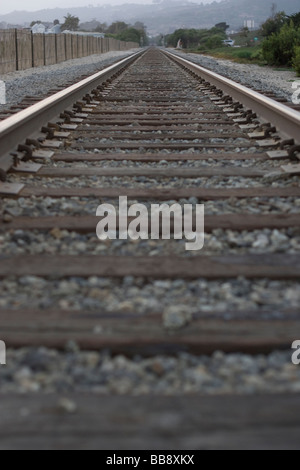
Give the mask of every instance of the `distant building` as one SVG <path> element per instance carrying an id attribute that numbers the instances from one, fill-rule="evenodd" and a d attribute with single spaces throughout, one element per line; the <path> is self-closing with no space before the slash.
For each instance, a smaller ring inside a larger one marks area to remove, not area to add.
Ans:
<path id="1" fill-rule="evenodd" d="M 59 34 L 63 33 L 66 34 L 70 34 L 84 36 L 88 36 L 100 38 L 104 38 L 106 34 L 102 33 L 94 32 L 74 31 L 71 31 L 67 30 L 61 31 L 61 29 L 62 25 L 58 24 L 56 25 L 52 25 L 48 23 L 47 25 L 42 23 L 36 23 L 36 24 L 27 30 L 31 31 L 34 34 Z"/>
<path id="2" fill-rule="evenodd" d="M 104 33 L 90 32 L 80 31 L 76 31 L 64 30 L 63 33 L 66 34 L 70 34 L 82 36 L 87 36 L 101 38 L 105 38 L 105 34 Z"/>
<path id="3" fill-rule="evenodd" d="M 45 34 L 46 30 L 46 26 L 44 24 L 40 23 L 36 23 L 36 24 L 32 26 L 31 30 L 33 34 Z"/>
<path id="4" fill-rule="evenodd" d="M 46 33 L 49 34 L 60 34 L 61 32 L 61 26 L 62 25 L 58 24 L 56 25 L 55 25 L 47 29 Z"/>
<path id="5" fill-rule="evenodd" d="M 254 30 L 255 28 L 255 21 L 253 20 L 244 20 L 244 27 L 249 29 L 250 30 Z"/>
<path id="6" fill-rule="evenodd" d="M 50 23 L 37 23 L 29 29 L 34 34 L 60 34 L 61 32 L 61 26 L 60 24 L 54 25 Z"/>

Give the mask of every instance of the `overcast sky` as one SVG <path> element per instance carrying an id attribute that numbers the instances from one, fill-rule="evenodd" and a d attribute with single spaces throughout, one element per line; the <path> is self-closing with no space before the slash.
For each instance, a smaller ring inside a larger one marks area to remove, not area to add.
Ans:
<path id="1" fill-rule="evenodd" d="M 75 7 L 82 7 L 90 5 L 95 6 L 106 4 L 113 4 L 136 3 L 152 3 L 152 0 L 97 0 L 93 1 L 83 0 L 64 0 L 63 2 L 60 0 L 44 0 L 42 3 L 41 0 L 27 0 L 25 3 L 24 0 L 10 0 L 6 2 L 3 0 L 1 0 L 0 9 L 0 15 L 3 14 L 9 13 L 16 10 L 22 10 L 33 11 L 51 8 L 62 7 L 62 8 Z M 210 3 L 215 0 L 190 0 L 199 3 Z"/>

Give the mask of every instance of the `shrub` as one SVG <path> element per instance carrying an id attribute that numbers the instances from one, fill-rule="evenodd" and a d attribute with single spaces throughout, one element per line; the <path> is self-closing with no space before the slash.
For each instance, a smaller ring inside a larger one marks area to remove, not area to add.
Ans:
<path id="1" fill-rule="evenodd" d="M 223 37 L 219 35 L 213 35 L 206 41 L 206 45 L 209 49 L 213 49 L 221 47 L 223 44 Z"/>
<path id="2" fill-rule="evenodd" d="M 236 56 L 241 59 L 245 59 L 250 60 L 252 57 L 252 53 L 249 51 L 241 51 L 237 53 Z"/>
<path id="3" fill-rule="evenodd" d="M 122 41 L 133 42 L 140 43 L 141 37 L 142 36 L 141 32 L 136 29 L 132 27 L 123 31 L 119 34 L 117 36 L 118 39 Z"/>
<path id="4" fill-rule="evenodd" d="M 286 12 L 281 11 L 276 14 L 272 17 L 266 20 L 263 24 L 261 28 L 262 35 L 265 37 L 269 37 L 273 34 L 277 34 L 283 26 L 287 21 L 288 19 L 285 13 Z"/>
<path id="5" fill-rule="evenodd" d="M 293 67 L 294 67 L 296 71 L 298 76 L 300 76 L 300 46 L 296 46 L 293 61 Z"/>
<path id="6" fill-rule="evenodd" d="M 226 34 L 215 27 L 209 30 L 205 29 L 200 30 L 192 29 L 181 29 L 177 30 L 172 34 L 167 36 L 166 40 L 169 45 L 176 47 L 179 39 L 182 41 L 184 48 L 193 48 L 198 47 L 202 50 L 206 48 L 216 48 L 221 46 L 224 39 L 226 39 Z"/>
<path id="7" fill-rule="evenodd" d="M 255 60 L 263 61 L 264 59 L 263 52 L 261 48 L 252 53 L 252 59 Z"/>
<path id="8" fill-rule="evenodd" d="M 268 64 L 273 65 L 277 64 L 278 61 L 280 57 L 280 43 L 279 36 L 274 34 L 272 34 L 269 38 L 264 41 L 262 47 L 263 55 Z"/>
<path id="9" fill-rule="evenodd" d="M 271 65 L 288 65 L 288 66 L 292 65 L 295 48 L 296 46 L 300 46 L 300 29 L 295 29 L 293 22 L 290 22 L 290 24 L 286 24 L 283 26 L 278 34 L 273 34 L 263 42 L 263 55 L 267 62 Z"/>

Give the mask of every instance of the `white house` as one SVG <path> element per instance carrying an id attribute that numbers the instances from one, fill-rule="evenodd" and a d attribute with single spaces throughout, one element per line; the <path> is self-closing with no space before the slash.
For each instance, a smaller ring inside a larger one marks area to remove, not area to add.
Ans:
<path id="1" fill-rule="evenodd" d="M 32 26 L 31 30 L 33 34 L 44 34 L 46 32 L 46 28 L 45 25 L 36 23 L 34 26 Z"/>
<path id="2" fill-rule="evenodd" d="M 60 34 L 61 32 L 61 26 L 62 25 L 58 24 L 56 25 L 55 25 L 50 28 L 47 29 L 49 30 L 45 31 L 50 34 Z"/>

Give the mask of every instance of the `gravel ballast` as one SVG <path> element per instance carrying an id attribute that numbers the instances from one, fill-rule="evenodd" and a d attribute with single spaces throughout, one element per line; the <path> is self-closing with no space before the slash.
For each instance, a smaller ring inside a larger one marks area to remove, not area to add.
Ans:
<path id="1" fill-rule="evenodd" d="M 204 248 L 199 251 L 186 251 L 186 239 L 178 240 L 112 240 L 100 241 L 96 235 L 96 221 L 95 224 L 95 233 L 82 234 L 54 228 L 48 233 L 42 233 L 38 231 L 28 231 L 18 230 L 14 232 L 10 231 L 4 234 L 0 234 L 0 249 L 2 255 L 45 254 L 77 255 L 78 253 L 111 256 L 160 256 L 173 255 L 189 257 L 194 256 L 203 256 L 241 255 L 248 254 L 282 253 L 297 254 L 300 250 L 300 229 L 274 230 L 269 229 L 239 232 L 219 229 L 210 234 L 206 233 Z"/>
<path id="2" fill-rule="evenodd" d="M 6 83 L 7 101 L 7 105 L 0 105 L 0 110 L 9 108 L 10 106 L 18 103 L 27 96 L 33 96 L 37 97 L 47 94 L 49 90 L 59 86 L 64 86 L 70 81 L 76 82 L 76 79 L 80 79 L 82 75 L 91 75 L 97 72 L 119 60 L 127 57 L 138 50 L 132 50 L 130 51 L 114 51 L 99 55 L 94 55 L 78 59 L 75 59 L 50 66 L 38 67 L 17 72 L 13 72 L 0 76 L 0 79 Z"/>
<path id="3" fill-rule="evenodd" d="M 92 176 L 83 178 L 50 178 L 44 177 L 40 180 L 34 176 L 17 176 L 9 176 L 8 183 L 24 184 L 32 187 L 65 188 L 82 188 L 86 187 L 95 188 L 107 188 L 118 187 L 122 192 L 122 188 L 141 189 L 149 189 L 156 187 L 157 190 L 167 188 L 214 188 L 218 189 L 223 188 L 262 188 L 267 183 L 274 188 L 299 187 L 300 181 L 298 176 L 283 175 L 272 177 L 267 176 L 263 178 L 227 177 L 220 177 L 216 176 L 210 177 L 183 178 L 153 177 L 140 176 L 136 177 L 110 177 Z"/>
<path id="4" fill-rule="evenodd" d="M 49 393 L 90 392 L 103 395 L 114 394 L 120 395 L 129 394 L 137 396 L 142 395 L 166 395 L 170 396 L 195 393 L 203 395 L 224 395 L 234 393 L 245 394 L 264 393 L 300 393 L 300 368 L 291 363 L 292 351 L 275 352 L 268 356 L 261 355 L 253 357 L 242 354 L 226 354 L 216 351 L 212 357 L 203 356 L 199 357 L 183 353 L 177 357 L 159 356 L 147 359 L 139 357 L 129 359 L 123 356 L 112 357 L 106 352 L 79 352 L 75 344 L 69 344 L 65 353 L 43 348 L 39 349 L 8 350 L 8 364 L 6 368 L 0 368 L 0 393 Z"/>
<path id="5" fill-rule="evenodd" d="M 227 281 L 211 281 L 201 278 L 194 281 L 187 281 L 183 279 L 173 280 L 148 280 L 144 278 L 128 276 L 122 279 L 92 277 L 87 279 L 75 276 L 65 279 L 48 280 L 40 277 L 32 276 L 24 276 L 18 279 L 13 277 L 2 280 L 0 288 L 0 307 L 2 308 L 35 309 L 59 308 L 65 310 L 83 310 L 125 313 L 132 312 L 142 315 L 153 313 L 161 314 L 165 309 L 179 309 L 182 313 L 190 315 L 201 313 L 210 316 L 217 312 L 221 312 L 221 318 L 230 319 L 234 312 L 238 312 L 239 318 L 243 318 L 243 312 L 253 311 L 256 318 L 281 318 L 280 310 L 297 309 L 300 303 L 299 283 L 290 281 L 252 280 L 243 278 L 231 279 Z"/>
<path id="6" fill-rule="evenodd" d="M 267 92 L 271 91 L 280 97 L 284 98 L 291 103 L 292 99 L 292 96 L 295 90 L 292 87 L 292 83 L 297 80 L 300 80 L 297 77 L 296 72 L 276 69 L 266 66 L 262 67 L 255 64 L 240 64 L 229 60 L 219 59 L 205 55 L 191 53 L 187 53 L 171 50 L 175 54 L 213 71 L 230 79 L 254 89 L 258 89 Z"/>
<path id="7" fill-rule="evenodd" d="M 71 215 L 75 216 L 92 215 L 96 215 L 97 208 L 100 204 L 105 203 L 112 204 L 116 208 L 117 214 L 119 209 L 119 201 L 115 199 L 101 198 L 103 199 L 85 198 L 65 198 L 37 197 L 33 196 L 30 198 L 20 198 L 16 200 L 6 198 L 0 199 L 0 213 L 9 224 L 13 217 L 24 216 L 36 217 L 43 216 L 62 216 Z M 231 214 L 236 214 L 245 212 L 252 214 L 278 214 L 283 213 L 300 215 L 300 198 L 283 198 L 277 197 L 271 198 L 255 197 L 240 199 L 233 198 L 213 201 L 205 201 L 205 214 L 208 215 L 220 214 L 218 215 Z M 167 204 L 171 205 L 175 203 L 183 204 L 201 204 L 203 201 L 193 198 L 185 199 L 163 201 Z M 158 204 L 157 200 L 147 200 L 142 203 L 149 209 L 151 209 L 151 204 Z M 128 199 L 128 205 L 137 204 L 142 201 Z"/>

